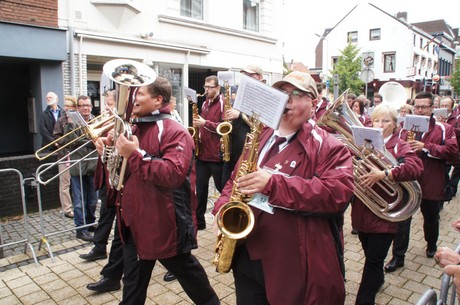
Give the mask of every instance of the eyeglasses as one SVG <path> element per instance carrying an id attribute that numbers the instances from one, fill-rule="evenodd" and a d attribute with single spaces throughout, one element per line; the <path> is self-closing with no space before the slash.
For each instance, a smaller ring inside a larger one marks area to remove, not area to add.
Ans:
<path id="1" fill-rule="evenodd" d="M 297 90 L 296 89 L 291 92 L 290 93 L 286 91 L 282 90 L 280 91 L 288 95 L 290 99 L 293 98 L 299 99 L 306 96 L 307 97 L 312 100 L 313 100 L 313 96 L 312 98 L 309 94 L 299 90 Z"/>
<path id="2" fill-rule="evenodd" d="M 421 109 L 423 110 L 428 109 L 432 107 L 431 105 L 417 105 L 413 106 L 414 108 L 415 109 Z"/>
<path id="3" fill-rule="evenodd" d="M 90 108 L 93 106 L 90 104 L 84 104 L 82 105 L 78 105 L 79 108 L 84 108 L 82 107 Z"/>
<path id="4" fill-rule="evenodd" d="M 218 86 L 203 86 L 204 89 L 210 89 L 215 88 Z"/>

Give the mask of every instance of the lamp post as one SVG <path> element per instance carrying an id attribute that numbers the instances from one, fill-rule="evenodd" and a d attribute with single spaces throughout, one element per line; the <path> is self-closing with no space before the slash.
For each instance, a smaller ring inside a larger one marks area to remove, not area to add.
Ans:
<path id="1" fill-rule="evenodd" d="M 321 53 L 322 64 L 321 62 L 323 74 L 324 76 L 325 74 L 326 80 L 329 76 L 329 61 L 328 50 L 329 46 L 328 44 L 328 40 L 324 35 L 320 35 L 316 33 L 315 32 L 315 36 L 319 37 L 322 47 L 322 55 Z M 326 86 L 326 97 L 328 93 L 328 86 Z M 324 46 L 324 41 L 326 42 L 326 46 Z M 324 55 L 325 52 L 325 57 Z M 324 63 L 324 67 L 323 65 Z"/>

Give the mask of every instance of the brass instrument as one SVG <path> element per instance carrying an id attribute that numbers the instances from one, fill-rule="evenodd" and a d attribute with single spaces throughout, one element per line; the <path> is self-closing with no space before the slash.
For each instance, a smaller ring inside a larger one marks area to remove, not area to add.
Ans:
<path id="1" fill-rule="evenodd" d="M 131 141 L 132 135 L 131 126 L 126 120 L 126 112 L 129 100 L 130 88 L 135 87 L 146 86 L 154 82 L 156 78 L 156 73 L 148 66 L 139 62 L 125 59 L 115 59 L 104 64 L 103 71 L 106 76 L 116 83 L 117 99 L 116 106 L 114 110 L 115 114 L 114 120 L 113 145 L 109 146 L 105 146 L 102 157 L 102 161 L 106 163 L 107 169 L 109 173 L 109 180 L 111 187 L 120 190 L 123 188 L 124 176 L 127 164 L 127 160 L 119 154 L 115 146 L 118 137 L 122 134 Z"/>
<path id="2" fill-rule="evenodd" d="M 377 183 L 371 188 L 365 188 L 360 185 L 360 177 L 365 174 L 369 173 L 372 168 L 385 169 L 390 169 L 398 164 L 394 157 L 387 151 L 382 152 L 372 149 L 370 153 L 367 149 L 363 150 L 355 145 L 352 134 L 351 127 L 355 125 L 362 126 L 362 124 L 357 117 L 351 110 L 346 101 L 347 91 L 334 102 L 317 123 L 332 128 L 340 134 L 339 138 L 344 145 L 349 149 L 353 156 L 354 176 L 355 187 L 354 194 L 377 216 L 385 220 L 392 222 L 397 222 L 405 220 L 411 217 L 419 208 L 421 201 L 421 191 L 420 186 L 417 181 L 408 181 L 396 183 L 395 182 L 383 180 Z M 386 199 L 379 195 L 381 193 L 385 194 Z"/>
<path id="3" fill-rule="evenodd" d="M 194 141 L 195 145 L 195 156 L 198 157 L 200 152 L 199 145 L 199 127 L 188 127 L 187 129 L 192 137 Z M 192 106 L 192 115 L 193 119 L 198 119 L 199 117 L 198 108 L 197 103 L 191 102 Z"/>
<path id="4" fill-rule="evenodd" d="M 230 156 L 231 152 L 230 149 L 231 147 L 230 134 L 232 131 L 232 125 L 229 120 L 225 120 L 225 121 L 221 123 L 217 126 L 216 131 L 221 137 L 221 150 L 223 154 L 223 161 L 227 162 L 230 161 Z M 223 111 L 225 116 L 226 112 L 232 108 L 230 101 L 230 94 L 229 85 L 227 81 L 225 83 L 225 92 L 226 90 L 224 101 L 224 107 Z"/>
<path id="5" fill-rule="evenodd" d="M 242 194 L 237 187 L 237 179 L 249 173 L 253 172 L 257 169 L 258 149 L 263 124 L 259 122 L 257 118 L 254 116 L 250 118 L 251 132 L 247 134 L 242 155 L 242 159 L 235 178 L 229 202 L 224 204 L 220 209 L 216 215 L 217 225 L 220 231 L 215 248 L 215 256 L 213 263 L 216 267 L 216 271 L 220 273 L 226 273 L 230 270 L 234 252 L 238 239 L 244 238 L 252 231 L 255 221 L 253 213 L 251 209 L 247 204 L 253 196 L 247 196 Z"/>
<path id="6" fill-rule="evenodd" d="M 393 81 L 389 81 L 389 82 L 384 83 L 379 90 L 379 94 L 381 94 L 383 99 L 383 103 L 389 104 L 395 108 L 398 111 L 400 107 L 405 104 L 408 96 L 406 92 L 406 89 L 402 85 L 398 83 Z"/>

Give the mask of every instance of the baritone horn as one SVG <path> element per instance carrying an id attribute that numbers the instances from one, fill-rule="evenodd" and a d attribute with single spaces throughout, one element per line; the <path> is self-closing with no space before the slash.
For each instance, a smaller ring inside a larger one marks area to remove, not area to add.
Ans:
<path id="1" fill-rule="evenodd" d="M 127 139 L 132 140 L 132 132 L 130 124 L 127 121 L 127 108 L 129 100 L 129 96 L 132 87 L 146 86 L 154 82 L 156 78 L 156 73 L 148 66 L 136 61 L 125 59 L 115 59 L 104 64 L 103 70 L 104 74 L 116 84 L 117 99 L 116 102 L 113 132 L 113 145 L 106 145 L 104 148 L 102 159 L 106 164 L 109 175 L 109 182 L 111 187 L 120 190 L 123 188 L 124 176 L 127 164 L 127 160 L 119 154 L 115 146 L 119 136 L 123 134 Z"/>
<path id="2" fill-rule="evenodd" d="M 390 169 L 398 164 L 395 158 L 386 150 L 382 152 L 373 149 L 370 151 L 358 147 L 354 142 L 351 126 L 363 126 L 357 117 L 351 110 L 348 105 L 346 99 L 348 90 L 334 102 L 317 123 L 321 125 L 327 126 L 339 133 L 339 140 L 348 148 L 352 155 L 353 162 L 355 187 L 354 194 L 377 216 L 382 219 L 392 222 L 399 222 L 410 218 L 419 208 L 421 201 L 421 189 L 419 183 L 416 181 L 395 182 L 382 180 L 377 183 L 371 188 L 361 186 L 360 181 L 361 176 L 370 172 L 371 168 L 377 168 L 381 170 Z M 385 194 L 386 199 L 379 194 Z"/>

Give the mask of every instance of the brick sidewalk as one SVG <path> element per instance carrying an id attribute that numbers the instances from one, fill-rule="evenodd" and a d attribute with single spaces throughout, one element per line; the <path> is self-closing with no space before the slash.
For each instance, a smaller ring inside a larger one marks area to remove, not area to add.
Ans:
<path id="1" fill-rule="evenodd" d="M 31 241 L 39 260 L 39 267 L 36 267 L 29 250 L 25 255 L 23 244 L 5 248 L 5 258 L 0 260 L 0 304 L 118 304 L 121 298 L 121 292 L 97 294 L 86 289 L 86 284 L 98 280 L 100 270 L 107 261 L 86 262 L 78 258 L 79 254 L 88 252 L 91 248 L 91 244 L 75 239 L 75 232 L 71 231 L 55 235 L 48 239 L 56 260 L 52 263 L 44 247 L 39 252 L 37 249 L 40 238 L 39 219 L 38 214 L 29 215 L 31 226 Z M 386 274 L 385 283 L 377 297 L 376 303 L 380 305 L 387 304 L 414 304 L 428 288 L 433 288 L 439 293 L 442 271 L 435 264 L 434 260 L 426 258 L 421 213 L 416 213 L 412 223 L 411 240 L 405 263 L 405 267 L 391 274 Z M 215 239 L 210 228 L 211 220 L 208 216 L 208 229 L 198 233 L 199 248 L 193 252 L 205 268 L 211 283 L 223 304 L 235 304 L 234 285 L 231 273 L 222 275 L 215 272 L 212 263 Z M 364 259 L 358 237 L 350 234 L 350 208 L 345 214 L 345 244 L 346 286 L 347 293 L 346 304 L 354 304 L 356 293 L 359 286 Z M 162 305 L 179 304 L 192 304 L 176 281 L 167 283 L 162 280 L 165 270 L 161 264 L 157 264 L 152 275 L 146 304 L 158 304 Z M 460 241 L 460 234 L 454 231 L 449 224 L 460 216 L 459 198 L 455 198 L 441 213 L 441 222 L 439 246 L 455 248 Z M 59 231 L 73 226 L 73 220 L 62 217 L 58 210 L 44 211 L 44 221 L 47 232 Z M 22 226 L 20 218 L 1 225 L 4 234 L 17 238 Z M 387 261 L 391 258 L 391 251 Z"/>

